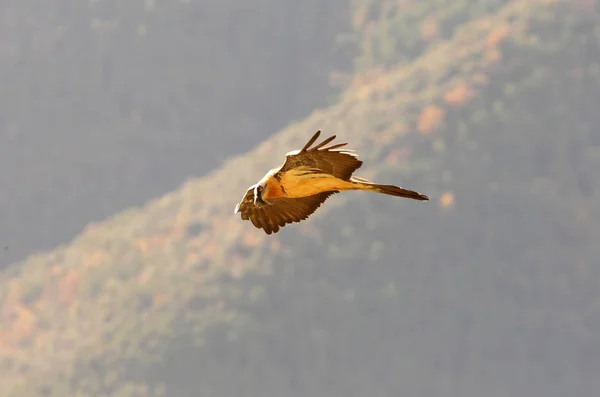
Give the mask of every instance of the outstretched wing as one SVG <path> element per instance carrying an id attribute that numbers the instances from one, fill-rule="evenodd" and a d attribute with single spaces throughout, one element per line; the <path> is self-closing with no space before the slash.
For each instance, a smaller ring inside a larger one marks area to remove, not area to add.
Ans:
<path id="1" fill-rule="evenodd" d="M 335 139 L 336 135 L 331 136 L 320 143 L 311 148 L 310 146 L 316 141 L 322 131 L 318 130 L 302 149 L 290 152 L 286 154 L 286 161 L 278 170 L 277 174 L 283 173 L 291 169 L 301 167 L 309 169 L 314 172 L 329 174 L 344 180 L 348 180 L 354 171 L 361 167 L 363 162 L 357 158 L 356 152 L 350 150 L 338 149 L 348 144 L 346 143 L 335 144 L 328 147 L 323 147 Z"/>
<path id="2" fill-rule="evenodd" d="M 267 234 L 276 233 L 288 223 L 299 222 L 307 218 L 330 196 L 339 191 L 330 191 L 311 196 L 300 198 L 283 198 L 273 199 L 267 204 L 260 206 L 254 206 L 254 197 L 253 186 L 246 193 L 243 199 L 235 208 L 235 213 L 240 212 L 242 220 L 250 220 L 256 228 L 262 228 Z"/>

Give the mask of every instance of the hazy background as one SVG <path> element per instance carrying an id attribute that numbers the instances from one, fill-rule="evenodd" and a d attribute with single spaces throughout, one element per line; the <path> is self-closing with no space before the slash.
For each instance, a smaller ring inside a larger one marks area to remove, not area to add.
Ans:
<path id="1" fill-rule="evenodd" d="M 0 396 L 277 396 L 589 396 L 600 390 L 600 193 L 597 187 L 600 180 L 600 14 L 595 0 L 496 0 L 330 0 L 326 1 L 94 0 L 6 0 L 0 6 L 0 182 L 0 323 Z M 357 192 L 334 196 L 310 219 L 269 237 L 231 212 L 247 188 L 283 159 L 285 152 L 301 147 L 317 128 L 351 143 L 366 163 L 356 174 L 416 190 L 433 197 L 428 204 Z"/>
<path id="2" fill-rule="evenodd" d="M 351 69 L 352 50 L 336 44 L 336 35 L 349 29 L 348 6 L 345 1 L 330 1 L 241 3 L 234 1 L 77 1 L 61 0 L 39 1 L 8 0 L 2 3 L 0 30 L 0 74 L 3 96 L 0 117 L 2 181 L 0 243 L 10 248 L 1 257 L 2 266 L 40 250 L 48 250 L 71 239 L 90 221 L 99 221 L 119 211 L 175 189 L 188 178 L 200 176 L 223 163 L 225 158 L 248 150 L 294 119 L 302 118 L 317 106 L 324 106 L 335 91 L 329 84 L 330 74 L 337 69 Z"/>

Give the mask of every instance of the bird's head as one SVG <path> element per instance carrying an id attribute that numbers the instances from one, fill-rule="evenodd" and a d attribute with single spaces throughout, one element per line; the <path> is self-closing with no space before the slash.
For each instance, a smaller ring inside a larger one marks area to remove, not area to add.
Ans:
<path id="1" fill-rule="evenodd" d="M 266 188 L 265 184 L 260 184 L 260 183 L 255 186 L 254 191 L 254 204 L 258 206 L 261 206 L 266 204 L 267 203 L 263 200 L 263 196 Z"/>

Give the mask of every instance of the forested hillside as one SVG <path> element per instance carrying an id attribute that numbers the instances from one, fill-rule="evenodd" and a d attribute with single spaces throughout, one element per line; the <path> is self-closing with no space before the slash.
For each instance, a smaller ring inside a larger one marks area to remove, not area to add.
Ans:
<path id="1" fill-rule="evenodd" d="M 600 257 L 600 140 L 598 108 L 600 101 L 600 17 L 593 1 L 491 1 L 486 8 L 461 1 L 430 2 L 438 7 L 424 7 L 422 2 L 370 1 L 352 3 L 351 18 L 360 50 L 355 72 L 338 102 L 288 126 L 247 153 L 229 160 L 220 168 L 140 207 L 91 225 L 71 243 L 12 266 L 2 275 L 0 298 L 0 396 L 314 396 L 589 396 L 600 388 L 600 294 L 597 288 Z M 231 213 L 246 189 L 282 158 L 277 157 L 302 145 L 318 128 L 349 143 L 365 162 L 359 176 L 412 188 L 433 197 L 427 204 L 356 192 L 334 196 L 308 220 L 269 237 Z M 390 42 L 410 52 L 415 59 L 371 50 Z M 406 7 L 407 24 L 398 27 L 402 7 Z M 400 31 L 409 30 L 418 41 L 409 41 Z"/>
<path id="2" fill-rule="evenodd" d="M 0 83 L 3 95 L 0 101 L 0 159 L 2 191 L 0 195 L 0 246 L 9 248 L 0 255 L 0 268 L 21 258 L 69 241 L 91 221 L 97 221 L 179 187 L 187 178 L 200 176 L 221 165 L 226 157 L 246 151 L 292 120 L 304 117 L 317 106 L 325 106 L 337 91 L 330 86 L 330 73 L 348 73 L 356 47 L 352 42 L 337 42 L 336 35 L 351 30 L 346 0 L 314 1 L 277 0 L 259 1 L 229 1 L 189 0 L 185 1 L 53 0 L 36 1 L 6 0 L 0 13 Z"/>

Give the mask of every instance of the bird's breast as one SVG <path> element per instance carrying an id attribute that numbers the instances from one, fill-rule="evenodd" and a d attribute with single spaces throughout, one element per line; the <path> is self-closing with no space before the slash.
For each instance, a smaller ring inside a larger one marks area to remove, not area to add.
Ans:
<path id="1" fill-rule="evenodd" d="M 280 182 L 285 192 L 285 196 L 291 198 L 297 198 L 310 196 L 327 191 L 338 190 L 346 190 L 351 186 L 350 182 L 339 179 L 333 176 L 314 169 L 300 167 L 283 173 L 280 177 Z"/>

